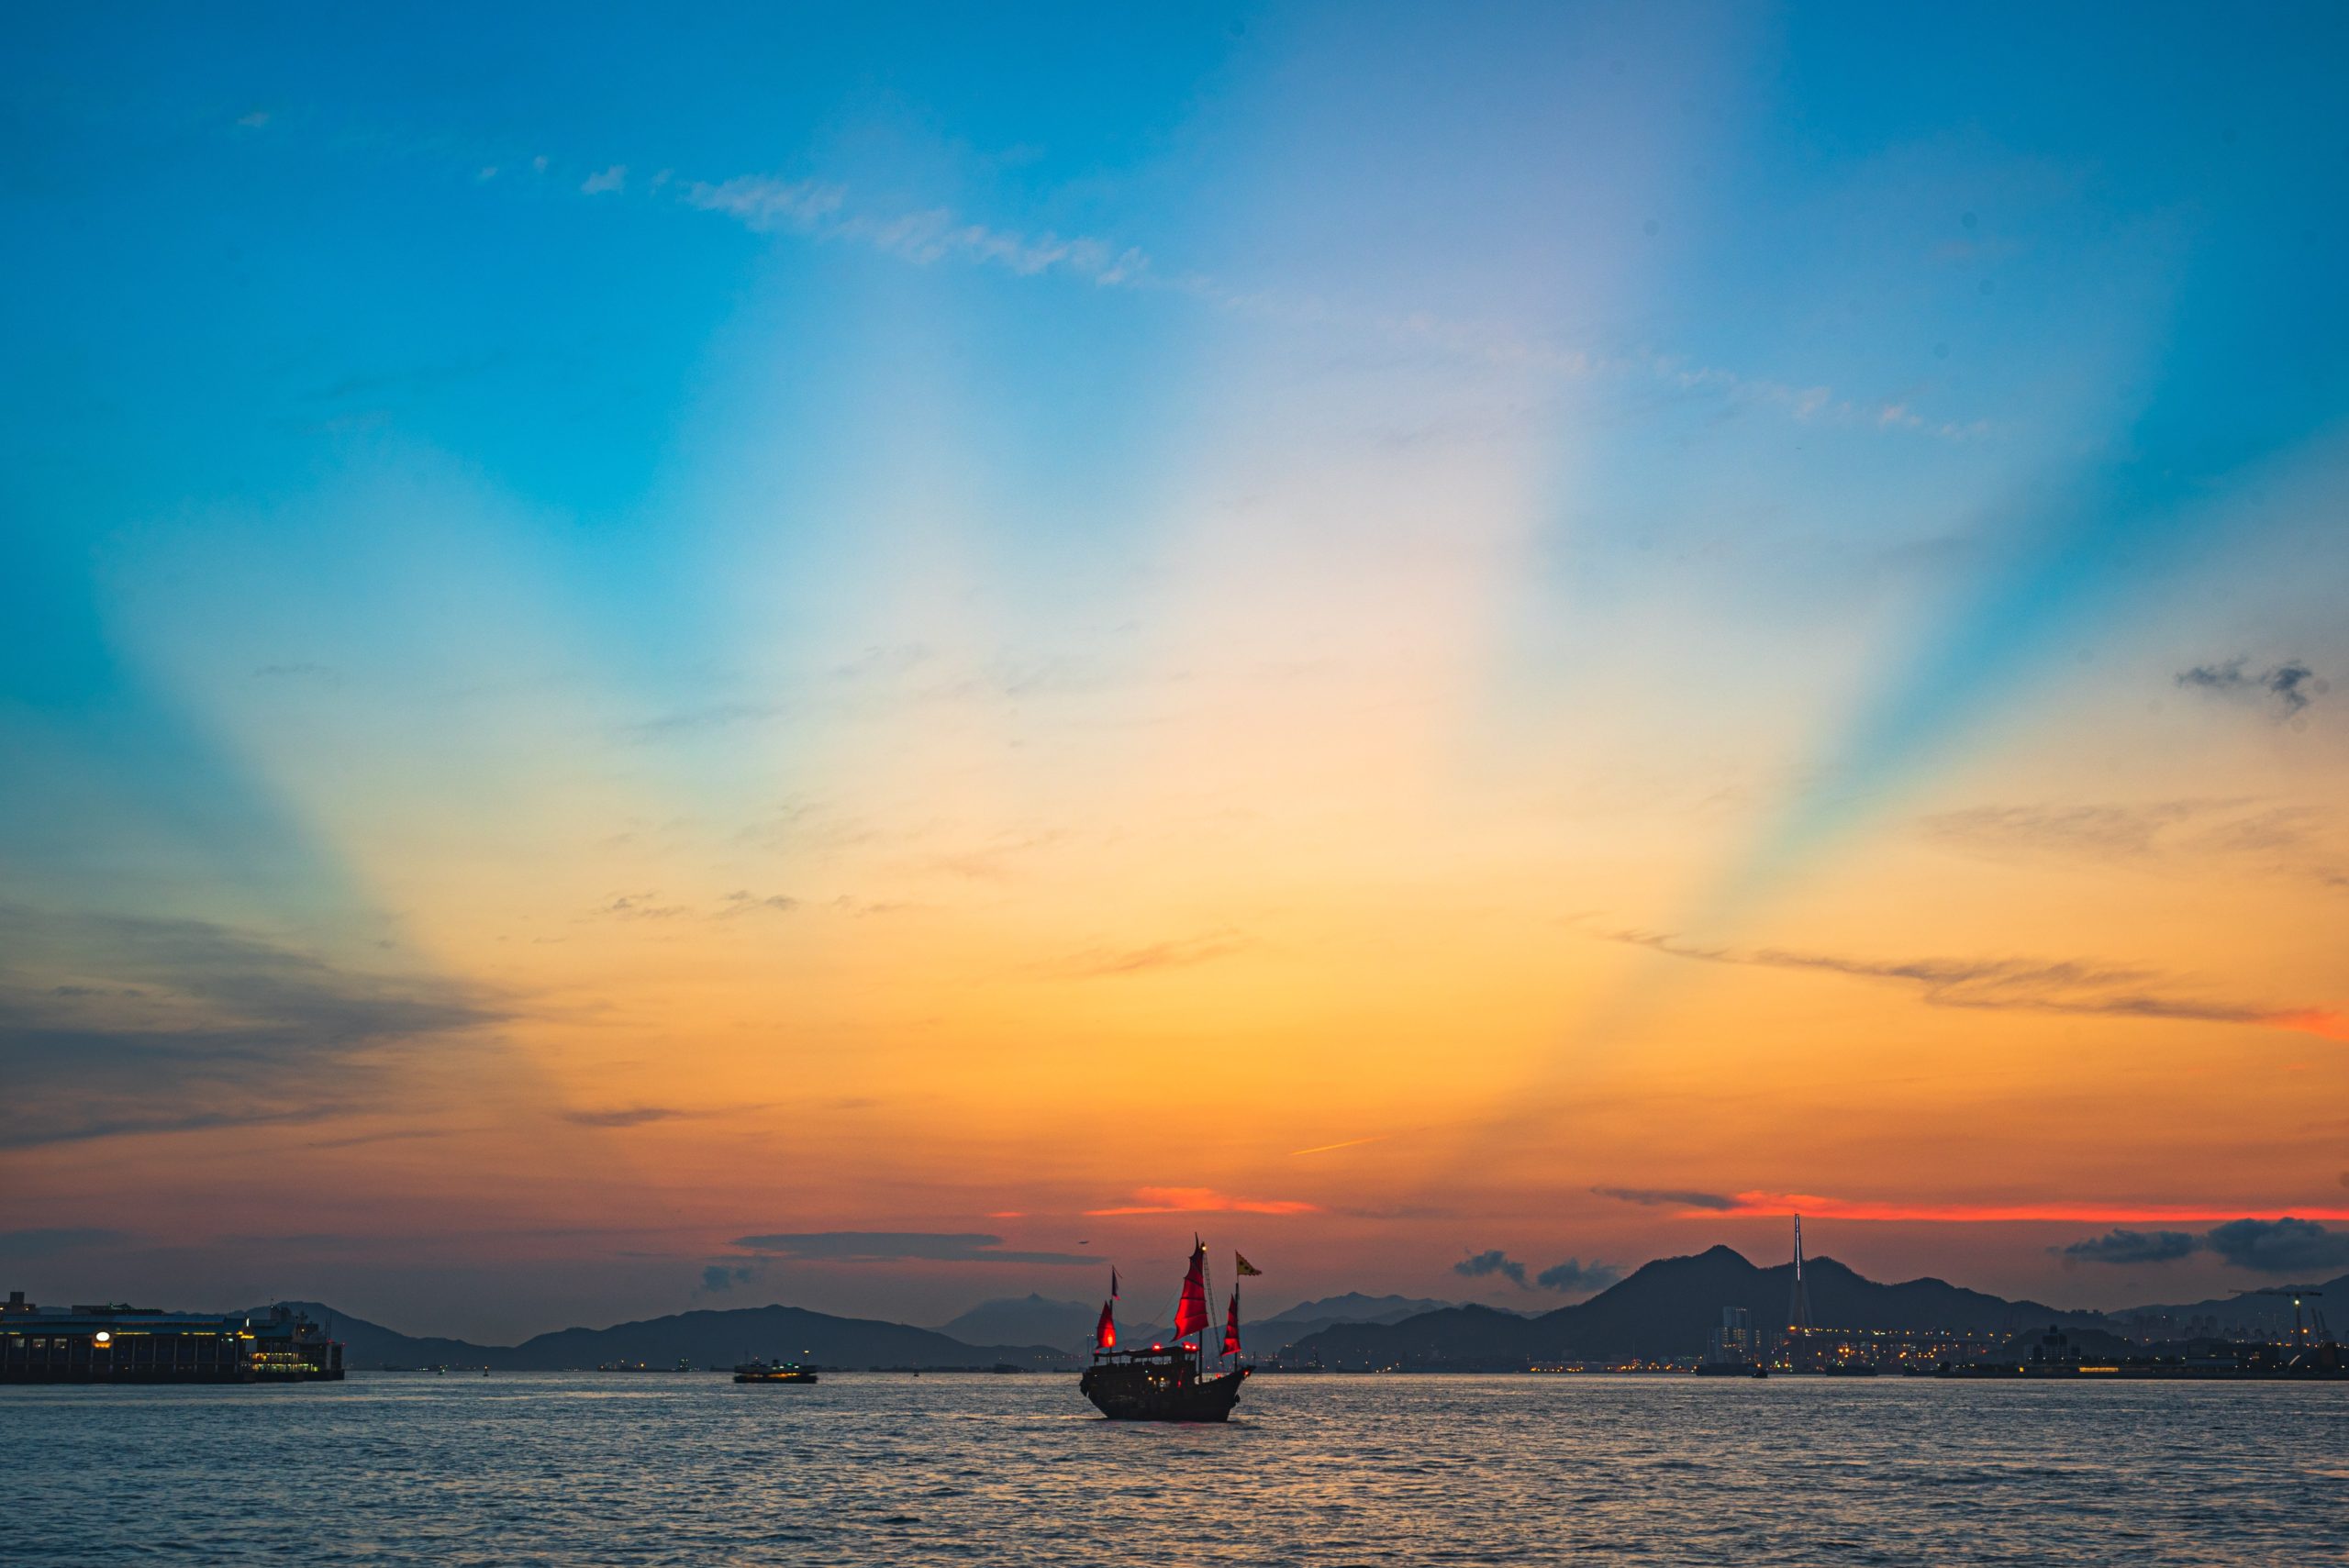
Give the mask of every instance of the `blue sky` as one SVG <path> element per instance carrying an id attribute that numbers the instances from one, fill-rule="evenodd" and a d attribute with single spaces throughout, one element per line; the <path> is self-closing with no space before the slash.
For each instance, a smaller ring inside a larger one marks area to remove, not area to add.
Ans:
<path id="1" fill-rule="evenodd" d="M 1019 1012 L 932 998 L 918 1019 L 758 988 L 716 944 L 548 959 L 571 922 L 774 896 L 804 915 L 765 961 L 945 987 L 950 976 L 1175 971 L 1166 1013 L 1087 1018 L 1130 1052 L 1230 999 L 1301 1036 L 1343 1035 L 1363 978 L 1226 972 L 1332 955 L 1391 974 L 1411 909 L 1511 921 L 1478 988 L 1524 1000 L 1468 1029 L 1462 1129 L 1644 1031 L 1666 1061 L 1689 966 L 1544 943 L 1570 919 L 1753 943 L 2076 949 L 2240 996 L 2244 1018 L 2339 1006 L 2324 979 L 2340 917 L 2343 536 L 2349 26 L 2337 7 L 960 6 L 816 8 L 70 8 L 19 19 L 5 83 L 0 413 L 0 871 L 7 913 L 61 935 L 4 975 L 20 1040 L 117 1032 L 232 1170 L 282 1151 L 238 1139 L 219 1006 L 273 1042 L 347 1017 L 446 1019 L 393 1072 L 377 1022 L 346 1035 L 340 1090 L 265 1106 L 271 1127 L 382 1110 L 452 1129 L 430 1040 L 472 1029 L 553 1100 L 652 1102 L 640 1058 L 562 1035 L 597 1009 L 662 1017 L 688 973 L 736 987 L 696 1038 L 728 1057 L 741 1019 L 830 1042 L 787 1058 L 862 1104 L 851 1057 L 985 1057 Z M 733 1198 L 688 1158 L 646 1148 L 678 1233 L 962 1229 L 1013 1203 L 876 1164 L 824 1215 L 720 1214 Z M 2028 895 L 2070 926 L 2007 922 L 2013 899 L 1918 855 L 1957 820 L 2094 827 L 2104 848 Z M 172 1017 L 51 1017 L 108 973 L 171 951 Z M 8 1135 L 28 1149 L 172 1122 L 168 1104 L 95 1108 L 79 1088 Z M 946 1092 L 1019 1167 L 1045 1124 L 971 1086 Z M 1087 1169 L 1097 1187 L 1271 1182 L 1236 1152 L 1223 1171 Z M 811 934 L 816 911 L 930 910 L 923 935 Z M 317 969 L 283 1018 L 250 1016 L 286 954 Z M 1561 1251 L 1653 1245 L 1604 1212 Z M 2028 1284 L 2046 1249 L 2012 1235 L 1982 1254 Z M 1698 1177 L 1608 1169 L 1580 1184 L 1685 1188 Z M 1342 1114 L 1413 1123 L 1398 1083 Z M 1759 1172 L 1717 1184 L 1821 1192 L 1826 1176 Z M 1264 1131 L 1268 1149 L 1346 1142 L 1344 1128 Z M 1457 1201 L 1501 1221 L 1533 1178 Z M 2135 878 L 2158 860 L 2180 902 L 2151 907 Z M 1759 1040 L 1811 1036 L 1755 1000 Z"/>

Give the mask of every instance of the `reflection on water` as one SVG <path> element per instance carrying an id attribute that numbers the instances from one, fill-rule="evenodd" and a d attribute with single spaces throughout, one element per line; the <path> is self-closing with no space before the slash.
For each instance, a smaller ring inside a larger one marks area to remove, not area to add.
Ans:
<path id="1" fill-rule="evenodd" d="M 1230 1426 L 1116 1426 L 1098 1419 L 1068 1377 L 842 1374 L 811 1386 L 740 1386 L 722 1377 L 518 1374 L 485 1379 L 360 1373 L 345 1384 L 290 1389 L 0 1389 L 0 1440 L 8 1469 L 0 1555 L 67 1562 L 804 1563 L 1002 1562 L 1469 1563 L 1586 1558 L 1629 1563 L 2018 1562 L 2307 1563 L 2349 1553 L 2349 1484 L 2341 1457 L 2349 1385 L 2023 1385 L 1606 1377 L 1261 1377 Z"/>

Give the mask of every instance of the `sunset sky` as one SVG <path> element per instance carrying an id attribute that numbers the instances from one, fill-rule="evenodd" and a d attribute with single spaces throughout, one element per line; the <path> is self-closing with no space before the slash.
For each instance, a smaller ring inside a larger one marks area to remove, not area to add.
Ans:
<path id="1" fill-rule="evenodd" d="M 1816 1253 L 2072 1307 L 2177 1301 L 2349 1267 L 2349 15 L 2338 7 L 1382 6 L 667 6 L 589 25 L 573 7 L 50 8 L 11 19 L 0 196 L 0 1276 L 39 1298 L 208 1305 L 311 1296 L 407 1330 L 486 1337 L 767 1300 L 933 1323 L 988 1296 L 1165 1293 L 1196 1229 L 1256 1262 L 1268 1305 L 1351 1289 L 1553 1307 L 1645 1260 L 1724 1242 L 1776 1262 L 1797 1207 Z"/>

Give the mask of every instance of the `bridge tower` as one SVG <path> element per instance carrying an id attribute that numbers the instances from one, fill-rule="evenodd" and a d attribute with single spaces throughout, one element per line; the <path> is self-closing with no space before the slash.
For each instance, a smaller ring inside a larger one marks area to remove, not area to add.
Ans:
<path id="1" fill-rule="evenodd" d="M 1804 1276 L 1804 1260 L 1802 1238 L 1801 1218 L 1798 1213 L 1794 1218 L 1793 1278 L 1791 1286 L 1788 1322 L 1790 1329 L 1807 1331 L 1815 1327 Z"/>

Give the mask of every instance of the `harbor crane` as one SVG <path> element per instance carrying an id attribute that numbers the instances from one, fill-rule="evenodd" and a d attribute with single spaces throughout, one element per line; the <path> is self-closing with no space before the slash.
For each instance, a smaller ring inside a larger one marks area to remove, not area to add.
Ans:
<path id="1" fill-rule="evenodd" d="M 2233 1290 L 2235 1296 L 2262 1296 L 2291 1299 L 2294 1314 L 2292 1342 L 2304 1348 L 2311 1342 L 2332 1343 L 2332 1337 L 2321 1309 L 2313 1302 L 2324 1295 L 2321 1288 L 2313 1285 L 2279 1285 Z M 2303 1318 L 2303 1300 L 2309 1301 L 2305 1323 Z"/>

